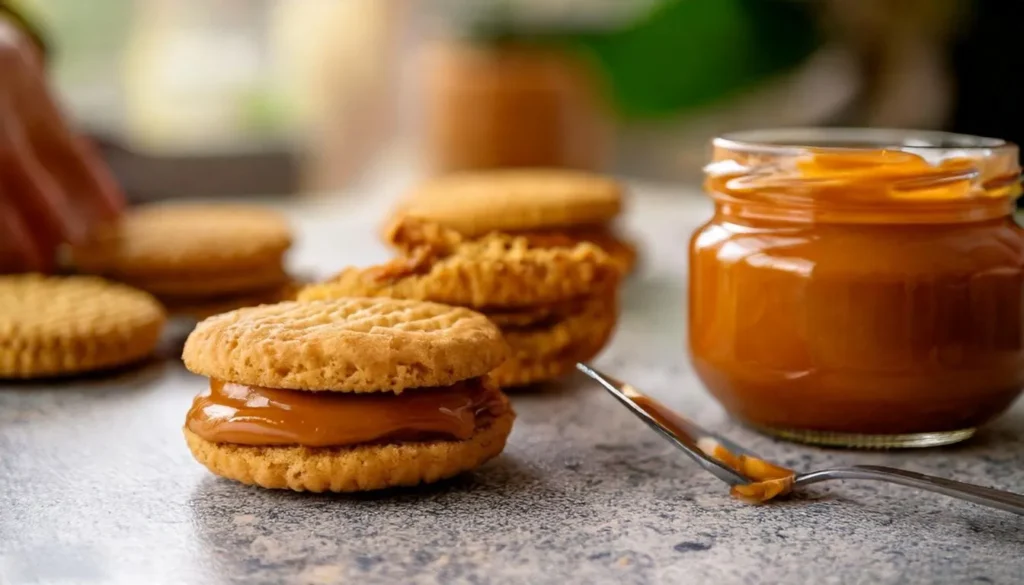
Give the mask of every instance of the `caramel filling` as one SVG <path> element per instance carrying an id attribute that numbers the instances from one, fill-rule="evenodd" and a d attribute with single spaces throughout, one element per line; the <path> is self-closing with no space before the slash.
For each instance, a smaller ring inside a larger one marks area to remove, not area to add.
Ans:
<path id="1" fill-rule="evenodd" d="M 383 442 L 405 442 L 429 440 L 466 440 L 477 430 L 508 410 L 507 398 L 491 383 L 476 377 L 448 387 L 410 390 L 398 395 L 390 393 L 357 394 L 336 392 L 318 392 L 263 388 L 211 379 L 209 388 L 195 398 L 186 420 L 186 428 L 210 442 L 260 446 L 302 445 L 312 447 L 331 447 Z"/>

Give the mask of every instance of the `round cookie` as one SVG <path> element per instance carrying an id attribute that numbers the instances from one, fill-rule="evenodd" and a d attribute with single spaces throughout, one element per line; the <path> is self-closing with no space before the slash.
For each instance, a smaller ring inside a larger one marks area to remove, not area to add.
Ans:
<path id="1" fill-rule="evenodd" d="M 490 309 L 485 312 L 485 316 L 503 330 L 510 328 L 520 328 L 558 321 L 581 310 L 583 302 L 579 299 L 572 299 L 565 301 L 537 306 L 507 309 L 499 308 Z"/>
<path id="2" fill-rule="evenodd" d="M 129 211 L 119 223 L 98 234 L 89 244 L 70 249 L 70 260 L 79 271 L 107 276 L 159 294 L 183 294 L 204 295 L 245 291 L 282 284 L 286 279 L 282 266 L 283 255 L 292 243 L 290 230 L 282 215 L 269 210 L 252 207 L 226 205 L 152 205 Z"/>
<path id="3" fill-rule="evenodd" d="M 0 276 L 0 378 L 32 378 L 68 375 L 117 367 L 141 360 L 154 351 L 165 321 L 165 315 L 159 303 L 147 293 L 94 277 L 47 277 L 36 275 Z"/>
<path id="4" fill-rule="evenodd" d="M 409 388 L 446 386 L 487 373 L 505 360 L 508 350 L 499 330 L 483 316 L 470 310 L 431 303 L 380 298 L 344 298 L 311 302 L 291 302 L 240 309 L 212 317 L 200 323 L 186 341 L 182 357 L 188 370 L 205 376 L 243 384 L 272 388 L 350 392 L 401 392 Z"/>
<path id="5" fill-rule="evenodd" d="M 600 353 L 610 338 L 614 328 L 614 323 L 607 323 L 606 333 L 602 337 L 585 340 L 578 346 L 571 346 L 561 353 L 556 355 L 537 357 L 512 357 L 492 372 L 491 376 L 498 385 L 506 390 L 561 378 L 573 370 L 576 363 L 588 361 Z"/>
<path id="6" fill-rule="evenodd" d="M 513 327 L 503 329 L 503 334 L 511 349 L 511 357 L 492 373 L 494 380 L 503 388 L 521 386 L 557 378 L 571 371 L 576 362 L 589 360 L 602 350 L 613 333 L 617 320 L 617 309 L 615 297 L 611 295 L 589 298 L 578 311 L 547 327 Z"/>
<path id="7" fill-rule="evenodd" d="M 577 171 L 549 169 L 504 169 L 450 174 L 425 182 L 410 193 L 396 212 L 396 216 L 414 218 L 437 223 L 472 238 L 494 231 L 511 232 L 579 225 L 604 224 L 618 215 L 622 208 L 622 186 L 612 178 Z"/>
<path id="8" fill-rule="evenodd" d="M 634 243 L 610 233 L 608 239 L 604 241 L 595 241 L 593 242 L 601 248 L 617 263 L 624 274 L 628 274 L 632 273 L 636 270 L 639 256 L 637 248 Z"/>
<path id="9" fill-rule="evenodd" d="M 326 282 L 305 288 L 299 294 L 299 300 L 308 300 L 356 296 L 386 297 L 424 300 L 483 309 L 490 307 L 526 307 L 555 303 L 613 287 L 621 278 L 621 268 L 604 252 L 592 244 L 582 243 L 570 248 L 533 248 L 525 238 L 491 233 L 476 240 L 460 241 L 455 236 L 447 245 L 427 244 L 409 244 L 409 250 L 402 256 L 386 264 L 368 268 L 348 268 Z"/>
<path id="10" fill-rule="evenodd" d="M 508 236 L 525 238 L 530 248 L 571 248 L 581 243 L 593 244 L 609 255 L 624 275 L 632 272 L 635 268 L 638 254 L 635 245 L 615 234 L 611 227 L 603 225 L 577 226 L 568 228 L 540 229 L 508 233 Z M 420 246 L 438 247 L 450 250 L 461 242 L 474 239 L 441 225 L 414 218 L 405 217 L 388 224 L 383 235 L 385 241 L 406 254 Z"/>
<path id="11" fill-rule="evenodd" d="M 594 227 L 575 228 L 564 230 L 540 230 L 524 232 L 513 234 L 527 238 L 531 246 L 538 247 L 571 247 L 584 242 L 588 242 L 600 248 L 610 256 L 620 267 L 624 275 L 634 271 L 638 255 L 635 245 L 615 234 L 610 228 L 602 226 Z"/>
<path id="12" fill-rule="evenodd" d="M 273 263 L 244 270 L 214 272 L 207 274 L 199 272 L 193 273 L 181 272 L 174 274 L 141 278 L 124 278 L 120 279 L 158 296 L 167 296 L 188 297 L 198 301 L 204 301 L 212 297 L 222 297 L 234 294 L 250 294 L 270 288 L 279 288 L 285 285 L 289 278 L 280 260 Z"/>
<path id="13" fill-rule="evenodd" d="M 511 350 L 511 358 L 535 358 L 559 355 L 569 348 L 580 346 L 590 340 L 606 338 L 617 321 L 617 306 L 613 296 L 605 295 L 590 298 L 576 311 L 549 325 L 538 327 L 534 326 L 502 328 L 502 333 Z"/>
<path id="14" fill-rule="evenodd" d="M 438 441 L 361 445 L 331 448 L 289 447 L 262 447 L 212 443 L 185 429 L 184 433 L 189 447 L 195 458 L 215 474 L 247 484 L 273 489 L 319 492 L 351 492 L 408 486 L 435 482 L 475 468 L 499 454 L 503 449 L 515 417 L 509 409 L 465 441 Z"/>

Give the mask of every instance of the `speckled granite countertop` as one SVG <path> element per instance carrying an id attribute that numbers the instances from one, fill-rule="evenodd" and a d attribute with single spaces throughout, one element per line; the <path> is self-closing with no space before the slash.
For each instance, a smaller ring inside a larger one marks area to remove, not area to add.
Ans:
<path id="1" fill-rule="evenodd" d="M 722 485 L 659 439 L 606 394 L 581 380 L 513 398 L 519 417 L 505 454 L 475 473 L 426 489 L 350 497 L 269 492 L 216 479 L 191 459 L 180 433 L 184 412 L 204 381 L 187 373 L 176 360 L 173 331 L 164 350 L 165 357 L 132 372 L 71 383 L 0 385 L 0 584 L 43 583 L 469 583 L 1019 583 L 1024 582 L 1024 518 L 898 487 L 853 482 L 822 485 L 806 496 L 769 506 L 751 507 L 730 499 Z M 1024 403 L 963 446 L 913 453 L 858 453 L 807 448 L 766 439 L 733 424 L 701 388 L 685 361 L 683 317 L 685 242 L 706 211 L 704 204 L 676 194 L 644 190 L 626 224 L 644 241 L 647 265 L 626 289 L 624 312 L 616 339 L 597 363 L 713 428 L 786 465 L 802 470 L 849 463 L 889 464 L 1024 492 Z M 324 273 L 346 264 L 376 262 L 387 254 L 373 239 L 377 209 L 356 205 L 294 210 L 303 239 L 294 256 L 296 268 Z"/>

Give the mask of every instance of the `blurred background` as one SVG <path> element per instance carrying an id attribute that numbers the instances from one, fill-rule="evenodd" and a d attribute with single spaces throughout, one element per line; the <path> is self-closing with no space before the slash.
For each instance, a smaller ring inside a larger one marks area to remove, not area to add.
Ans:
<path id="1" fill-rule="evenodd" d="M 697 183 L 709 136 L 734 129 L 805 125 L 938 128 L 1022 141 L 1022 49 L 1016 37 L 1016 2 L 993 0 L 93 0 L 20 0 L 53 47 L 53 78 L 73 116 L 96 138 L 132 200 L 264 194 L 340 197 L 398 169 L 410 175 L 455 169 L 506 166 L 562 166 L 601 170 L 633 178 Z"/>

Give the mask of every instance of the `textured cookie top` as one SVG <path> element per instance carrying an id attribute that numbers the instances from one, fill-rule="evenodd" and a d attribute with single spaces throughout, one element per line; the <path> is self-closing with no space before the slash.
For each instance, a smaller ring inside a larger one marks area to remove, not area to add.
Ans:
<path id="1" fill-rule="evenodd" d="M 72 258 L 77 267 L 85 271 L 129 279 L 165 276 L 169 274 L 199 274 L 222 271 L 237 272 L 245 269 L 279 263 L 282 255 L 291 245 L 291 232 L 284 218 L 276 212 L 255 207 L 224 205 L 153 205 L 130 210 L 116 226 L 99 235 L 91 244 L 72 250 Z"/>
<path id="2" fill-rule="evenodd" d="M 448 175 L 426 182 L 413 190 L 396 213 L 400 217 L 409 217 L 435 222 L 469 236 L 477 236 L 493 231 L 521 231 L 564 226 L 598 224 L 608 222 L 621 212 L 623 187 L 612 178 L 570 170 L 510 169 L 459 173 Z"/>
<path id="3" fill-rule="evenodd" d="M 411 388 L 449 386 L 459 381 L 486 374 L 503 362 L 509 352 L 499 330 L 483 316 L 470 310 L 431 303 L 387 299 L 347 298 L 304 303 L 292 302 L 241 309 L 212 317 L 200 323 L 187 339 L 182 357 L 189 371 L 231 382 L 274 388 L 352 392 L 402 391 Z"/>
<path id="4" fill-rule="evenodd" d="M 142 291 L 94 277 L 47 277 L 36 275 L 0 276 L 0 376 L 23 377 L 72 373 L 116 365 L 137 359 L 150 351 L 165 321 L 163 309 L 155 299 Z"/>
<path id="5" fill-rule="evenodd" d="M 481 309 L 522 307 L 559 302 L 605 290 L 617 284 L 621 278 L 621 269 L 608 255 L 592 244 L 581 243 L 569 248 L 532 248 L 525 238 L 492 233 L 479 239 L 455 243 L 451 246 L 418 246 L 388 263 L 367 268 L 349 268 L 322 283 L 304 288 L 298 295 L 299 300 L 329 299 L 350 296 L 383 297 L 425 300 Z"/>
<path id="6" fill-rule="evenodd" d="M 163 312 L 159 303 L 147 293 L 99 278 L 85 276 L 63 277 L 48 277 L 37 275 L 0 276 L 0 348 L 77 337 L 94 337 L 114 330 L 127 329 L 140 322 L 163 321 Z"/>

